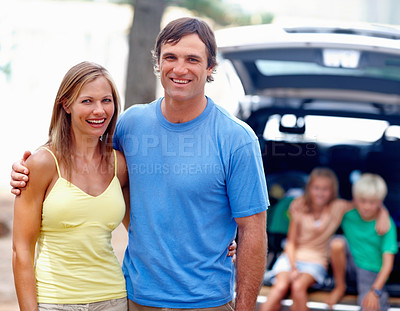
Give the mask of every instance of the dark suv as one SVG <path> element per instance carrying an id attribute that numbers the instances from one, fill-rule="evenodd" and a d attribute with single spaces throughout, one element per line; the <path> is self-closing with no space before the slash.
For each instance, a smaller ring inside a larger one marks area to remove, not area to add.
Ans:
<path id="1" fill-rule="evenodd" d="M 363 172 L 372 172 L 381 175 L 388 184 L 388 196 L 384 202 L 397 226 L 398 240 L 400 240 L 400 29 L 370 25 L 334 25 L 286 27 L 271 25 L 250 26 L 221 30 L 216 32 L 219 49 L 219 70 L 226 73 L 235 106 L 235 114 L 250 125 L 259 136 L 271 202 L 268 218 L 280 219 L 283 227 L 282 232 L 269 232 L 270 252 L 277 254 L 281 251 L 280 241 L 285 235 L 287 221 L 282 210 L 274 209 L 276 203 L 291 191 L 302 189 L 311 170 L 317 166 L 328 166 L 336 172 L 340 185 L 340 197 L 351 200 L 351 185 L 353 180 Z M 400 258 L 397 254 L 388 286 L 391 296 L 400 296 Z M 332 285 L 328 281 L 327 289 Z"/>

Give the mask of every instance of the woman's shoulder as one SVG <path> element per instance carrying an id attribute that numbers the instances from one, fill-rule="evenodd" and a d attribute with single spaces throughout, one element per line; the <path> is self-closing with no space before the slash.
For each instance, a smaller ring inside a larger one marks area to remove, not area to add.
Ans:
<path id="1" fill-rule="evenodd" d="M 120 151 L 116 150 L 117 164 L 117 176 L 120 181 L 121 186 L 123 186 L 127 184 L 128 178 L 128 171 L 126 161 L 124 155 Z"/>
<path id="2" fill-rule="evenodd" d="M 55 160 L 53 154 L 49 152 L 50 149 L 46 150 L 45 148 L 38 148 L 26 161 L 26 165 L 32 173 L 32 170 L 40 172 L 47 172 L 52 170 L 56 170 Z"/>
<path id="3" fill-rule="evenodd" d="M 55 160 L 52 154 L 47 150 L 40 148 L 33 153 L 26 161 L 25 164 L 29 171 L 29 182 L 30 188 L 39 193 L 41 190 L 45 190 L 52 181 L 59 176 Z"/>
<path id="4" fill-rule="evenodd" d="M 119 151 L 114 149 L 116 153 L 118 166 L 123 165 L 121 166 L 126 166 L 126 162 L 125 157 L 123 153 Z"/>

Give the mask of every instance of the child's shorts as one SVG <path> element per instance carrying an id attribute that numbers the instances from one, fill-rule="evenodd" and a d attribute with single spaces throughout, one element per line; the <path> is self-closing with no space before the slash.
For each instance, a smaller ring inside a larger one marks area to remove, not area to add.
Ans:
<path id="1" fill-rule="evenodd" d="M 327 274 L 327 271 L 323 265 L 316 263 L 300 261 L 296 261 L 296 266 L 297 270 L 301 273 L 306 273 L 311 275 L 318 284 L 323 284 Z M 289 260 L 287 256 L 283 252 L 278 258 L 273 267 L 271 271 L 268 271 L 268 278 L 271 278 L 271 282 L 274 283 L 276 275 L 281 272 L 290 272 L 291 268 Z"/>
<path id="2" fill-rule="evenodd" d="M 377 277 L 378 273 L 362 269 L 358 267 L 355 263 L 353 258 L 347 241 L 344 236 L 335 236 L 335 238 L 342 238 L 345 244 L 347 261 L 346 274 L 346 282 L 352 281 L 356 282 L 357 286 L 358 295 L 357 300 L 358 305 L 362 305 L 361 304 L 363 300 L 370 290 Z M 385 311 L 389 309 L 389 295 L 385 285 L 382 289 L 382 295 L 379 299 L 380 311 Z"/>

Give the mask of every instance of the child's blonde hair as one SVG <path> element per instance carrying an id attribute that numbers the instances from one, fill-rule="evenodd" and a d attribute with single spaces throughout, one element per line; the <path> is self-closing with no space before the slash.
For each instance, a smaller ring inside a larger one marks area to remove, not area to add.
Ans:
<path id="1" fill-rule="evenodd" d="M 387 187 L 386 183 L 382 177 L 376 174 L 366 173 L 361 175 L 360 179 L 353 184 L 352 189 L 352 193 L 353 197 L 358 198 L 360 197 L 365 198 L 376 198 L 383 201 L 387 194 Z"/>

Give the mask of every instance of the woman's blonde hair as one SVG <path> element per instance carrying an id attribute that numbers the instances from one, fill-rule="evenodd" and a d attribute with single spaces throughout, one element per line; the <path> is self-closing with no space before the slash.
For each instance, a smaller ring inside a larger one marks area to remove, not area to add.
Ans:
<path id="1" fill-rule="evenodd" d="M 334 200 L 338 197 L 338 182 L 337 178 L 335 174 L 331 169 L 323 167 L 317 167 L 312 170 L 305 188 L 305 194 L 304 194 L 306 206 L 311 206 L 310 189 L 311 184 L 317 179 L 317 178 L 322 177 L 330 179 L 331 183 L 332 190 L 331 192 L 331 196 L 328 203 L 332 202 Z"/>
<path id="2" fill-rule="evenodd" d="M 107 70 L 103 67 L 95 63 L 84 61 L 72 67 L 65 75 L 58 90 L 54 104 L 49 131 L 49 138 L 47 144 L 51 145 L 52 149 L 56 153 L 58 160 L 65 166 L 69 177 L 72 169 L 72 141 L 71 116 L 65 111 L 64 106 L 69 107 L 78 97 L 82 89 L 87 83 L 91 82 L 100 77 L 104 77 L 109 82 L 112 92 L 114 107 L 114 114 L 105 132 L 100 138 L 100 149 L 103 160 L 108 161 L 113 148 L 113 136 L 115 129 L 117 120 L 120 110 L 120 100 L 115 83 Z"/>

